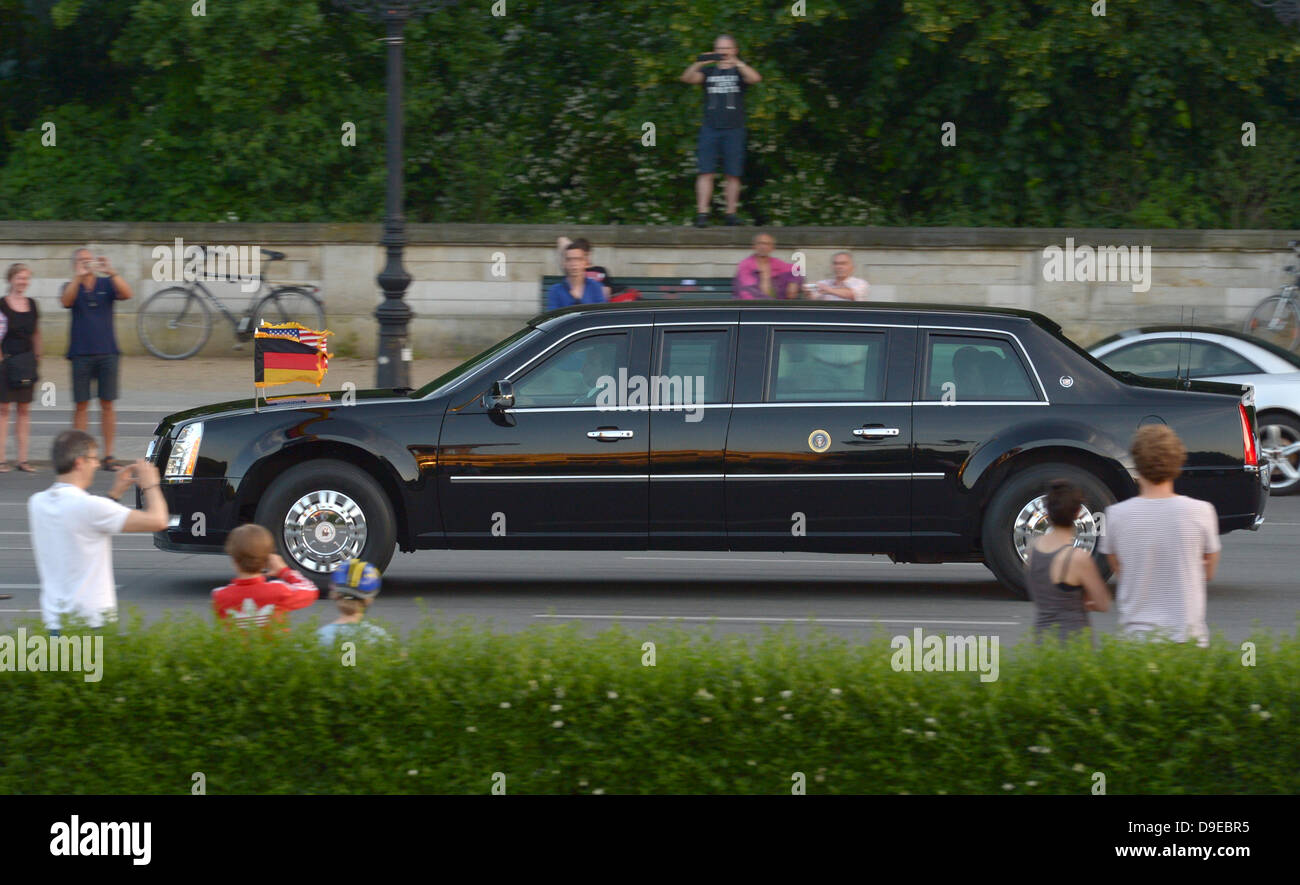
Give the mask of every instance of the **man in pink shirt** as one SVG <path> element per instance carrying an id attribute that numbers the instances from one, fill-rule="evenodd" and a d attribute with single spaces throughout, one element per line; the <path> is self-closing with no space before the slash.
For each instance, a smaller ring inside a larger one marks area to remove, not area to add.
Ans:
<path id="1" fill-rule="evenodd" d="M 739 263 L 733 282 L 734 297 L 741 299 L 762 299 L 773 298 L 792 299 L 797 298 L 803 277 L 794 273 L 794 266 L 771 256 L 775 243 L 771 235 L 760 233 L 753 238 L 754 253 Z"/>

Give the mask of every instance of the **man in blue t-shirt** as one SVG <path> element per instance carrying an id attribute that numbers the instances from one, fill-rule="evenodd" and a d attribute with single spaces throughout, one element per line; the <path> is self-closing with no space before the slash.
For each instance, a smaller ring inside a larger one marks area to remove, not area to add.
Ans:
<path id="1" fill-rule="evenodd" d="M 606 300 L 601 282 L 586 276 L 587 260 L 587 251 L 580 246 L 570 245 L 564 251 L 565 280 L 551 286 L 547 292 L 547 309 L 552 310 L 577 304 L 604 303 Z"/>
<path id="2" fill-rule="evenodd" d="M 687 84 L 704 84 L 706 98 L 703 123 L 698 138 L 696 191 L 697 201 L 696 227 L 707 226 L 714 176 L 720 158 L 725 172 L 726 224 L 735 225 L 740 223 L 736 216 L 745 149 L 745 123 L 744 94 L 747 87 L 762 81 L 758 72 L 737 57 L 737 43 L 729 35 L 721 35 L 715 40 L 713 53 L 704 55 L 686 69 L 680 79 Z"/>
<path id="3" fill-rule="evenodd" d="M 72 311 L 67 356 L 72 365 L 73 397 L 75 402 L 74 427 L 82 432 L 88 429 L 92 380 L 95 385 L 101 408 L 101 426 L 104 434 L 102 469 L 112 471 L 119 467 L 112 454 L 116 425 L 114 401 L 117 397 L 119 358 L 113 323 L 114 301 L 132 298 L 134 292 L 103 254 L 95 258 L 88 248 L 80 248 L 73 255 L 75 278 L 64 286 L 60 296 L 61 306 Z"/>

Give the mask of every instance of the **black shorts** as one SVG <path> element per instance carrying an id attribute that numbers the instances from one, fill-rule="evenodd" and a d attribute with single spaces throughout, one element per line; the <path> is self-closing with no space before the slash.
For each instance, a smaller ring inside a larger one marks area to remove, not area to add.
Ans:
<path id="1" fill-rule="evenodd" d="M 704 174 L 716 172 L 719 159 L 722 160 L 724 174 L 739 177 L 743 175 L 745 144 L 745 131 L 743 127 L 724 129 L 716 129 L 706 125 L 701 127 L 697 148 L 697 172 Z"/>
<path id="2" fill-rule="evenodd" d="M 97 389 L 97 398 L 103 401 L 112 401 L 118 399 L 118 380 L 119 358 L 118 354 L 98 354 L 71 357 L 74 401 L 80 403 L 91 400 L 91 383 L 93 379 Z"/>

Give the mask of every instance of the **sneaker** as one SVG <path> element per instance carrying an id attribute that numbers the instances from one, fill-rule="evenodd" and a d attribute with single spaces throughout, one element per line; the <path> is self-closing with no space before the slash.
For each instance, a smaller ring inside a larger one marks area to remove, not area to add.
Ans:
<path id="1" fill-rule="evenodd" d="M 725 218 L 725 224 L 728 226 L 739 226 L 741 223 L 737 215 L 733 214 L 728 214 Z"/>
<path id="2" fill-rule="evenodd" d="M 101 464 L 101 470 L 112 472 L 114 472 L 118 470 L 120 466 L 114 457 L 109 455 L 102 459 Z"/>
<path id="3" fill-rule="evenodd" d="M 709 223 L 709 216 L 705 213 L 700 213 L 696 215 L 694 226 L 700 228 L 707 227 Z"/>

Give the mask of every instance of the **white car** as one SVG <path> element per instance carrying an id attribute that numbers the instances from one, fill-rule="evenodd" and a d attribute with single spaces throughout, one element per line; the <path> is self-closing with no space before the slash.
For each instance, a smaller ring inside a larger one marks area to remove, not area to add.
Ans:
<path id="1" fill-rule="evenodd" d="M 1300 492 L 1300 356 L 1272 344 L 1238 332 L 1169 326 L 1137 328 L 1108 337 L 1088 348 L 1089 352 L 1112 370 L 1159 378 L 1183 377 L 1254 385 L 1261 454 L 1271 462 L 1271 495 L 1285 495 Z"/>

